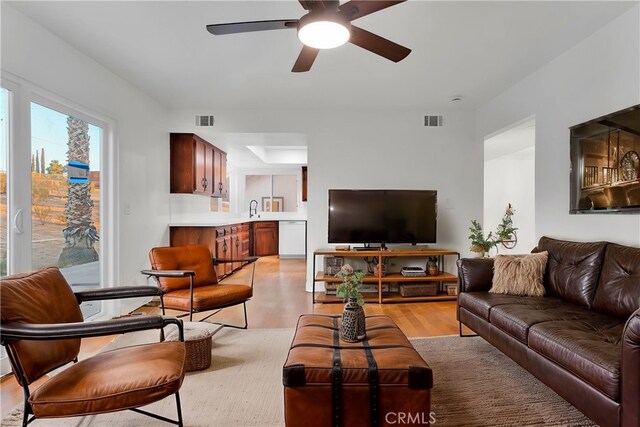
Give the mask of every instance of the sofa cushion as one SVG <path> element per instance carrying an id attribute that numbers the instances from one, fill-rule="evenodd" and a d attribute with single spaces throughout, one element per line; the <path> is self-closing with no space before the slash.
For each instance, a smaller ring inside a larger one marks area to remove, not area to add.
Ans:
<path id="1" fill-rule="evenodd" d="M 632 313 L 640 307 L 640 248 L 629 247 L 616 244 L 607 244 L 603 267 L 593 303 L 593 310 L 627 320 Z"/>
<path id="2" fill-rule="evenodd" d="M 545 289 L 543 283 L 543 279 L 546 268 L 548 253 L 544 250 L 543 252 L 527 255 L 498 255 L 495 260 L 494 266 L 493 285 L 489 292 L 492 293 L 539 297 L 545 295 Z"/>
<path id="3" fill-rule="evenodd" d="M 524 304 L 524 298 L 518 296 L 498 294 L 492 294 L 485 292 L 464 292 L 459 294 L 458 299 L 458 305 L 466 309 L 470 312 L 488 321 L 490 310 L 494 307 L 505 304 Z"/>
<path id="4" fill-rule="evenodd" d="M 531 326 L 544 322 L 560 320 L 576 320 L 591 316 L 592 313 L 584 307 L 564 302 L 557 298 L 532 298 L 522 297 L 527 302 L 523 304 L 507 304 L 494 307 L 490 310 L 489 319 L 491 324 L 512 336 L 526 345 L 528 340 L 528 334 Z"/>
<path id="5" fill-rule="evenodd" d="M 531 349 L 551 360 L 600 391 L 615 401 L 619 401 L 620 396 L 621 338 L 624 327 L 624 322 L 598 313 L 593 313 L 590 317 L 577 320 L 556 321 L 540 323 L 532 326 L 529 330 L 528 344 Z"/>
<path id="6" fill-rule="evenodd" d="M 537 247 L 541 251 L 548 251 L 549 255 L 545 277 L 545 286 L 548 291 L 548 295 L 558 297 L 576 304 L 582 305 L 590 308 L 593 300 L 595 290 L 597 286 L 607 242 L 581 243 L 557 240 L 542 236 Z"/>

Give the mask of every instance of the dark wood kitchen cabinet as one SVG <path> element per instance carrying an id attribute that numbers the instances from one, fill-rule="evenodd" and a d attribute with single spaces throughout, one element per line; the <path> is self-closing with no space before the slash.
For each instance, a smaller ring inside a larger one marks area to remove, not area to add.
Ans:
<path id="1" fill-rule="evenodd" d="M 170 133 L 170 193 L 186 193 L 201 194 L 216 197 L 223 197 L 227 196 L 226 161 L 226 153 L 195 134 L 189 133 Z"/>
<path id="2" fill-rule="evenodd" d="M 170 226 L 170 246 L 182 246 L 200 244 L 207 245 L 209 248 L 213 257 L 236 261 L 231 263 L 221 263 L 216 266 L 216 272 L 219 279 L 224 277 L 232 273 L 246 264 L 246 261 L 250 256 L 251 239 L 250 234 L 250 223 L 240 223 L 221 226 Z"/>
<path id="3" fill-rule="evenodd" d="M 279 251 L 278 226 L 278 221 L 261 221 L 253 223 L 254 230 L 253 231 L 253 240 L 254 256 L 260 256 L 277 255 Z"/>

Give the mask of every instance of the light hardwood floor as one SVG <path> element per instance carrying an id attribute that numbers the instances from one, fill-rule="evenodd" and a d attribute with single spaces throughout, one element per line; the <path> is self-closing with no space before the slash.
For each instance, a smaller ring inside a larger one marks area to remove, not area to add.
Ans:
<path id="1" fill-rule="evenodd" d="M 283 259 L 273 256 L 260 258 L 256 264 L 254 288 L 254 296 L 247 304 L 249 328 L 253 329 L 266 328 L 294 328 L 299 315 L 306 313 L 339 314 L 342 310 L 342 304 L 313 304 L 311 294 L 305 291 L 306 271 L 306 264 L 304 260 Z M 390 304 L 365 304 L 366 315 L 388 315 L 394 320 L 408 337 L 416 337 L 450 335 L 458 334 L 458 324 L 455 317 L 456 302 L 452 301 Z M 0 382 L 0 403 L 1 419 L 7 416 L 14 407 L 22 402 L 22 389 L 10 374 Z M 93 355 L 115 338 L 114 336 L 82 340 L 80 359 Z M 241 324 L 243 320 L 242 306 L 227 308 L 209 320 L 214 322 L 218 320 L 227 323 Z M 224 283 L 245 283 L 250 276 L 251 268 L 245 267 L 225 280 Z M 141 307 L 138 311 L 155 314 L 159 313 L 159 308 L 153 307 Z M 194 320 L 204 316 L 198 314 Z M 177 314 L 168 311 L 168 315 Z"/>

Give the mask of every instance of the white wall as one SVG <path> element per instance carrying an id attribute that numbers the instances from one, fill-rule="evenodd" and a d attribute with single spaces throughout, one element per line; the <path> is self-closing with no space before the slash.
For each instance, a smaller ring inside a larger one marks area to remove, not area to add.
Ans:
<path id="1" fill-rule="evenodd" d="M 445 126 L 441 128 L 427 128 L 423 126 L 423 116 L 433 111 L 389 111 L 241 110 L 215 111 L 210 112 L 216 116 L 216 132 L 299 132 L 308 136 L 308 252 L 327 247 L 327 197 L 329 188 L 376 189 L 437 189 L 439 199 L 438 246 L 469 254 L 467 237 L 470 220 L 482 216 L 482 171 L 483 141 L 474 142 L 474 113 L 462 111 L 437 111 L 444 115 Z M 196 111 L 171 111 L 171 128 L 186 132 L 195 131 L 192 118 Z M 312 260 L 310 255 L 308 265 L 308 287 L 311 278 Z"/>
<path id="2" fill-rule="evenodd" d="M 81 53 L 2 1 L 2 73 L 8 72 L 75 104 L 110 118 L 116 122 L 117 166 L 118 183 L 116 194 L 118 207 L 117 221 L 119 225 L 116 250 L 116 261 L 119 273 L 114 277 L 114 282 L 105 285 L 120 285 L 146 283 L 138 271 L 149 267 L 147 254 L 151 247 L 168 243 L 169 199 L 169 162 L 167 112 L 155 101 L 87 56 Z M 121 311 L 126 311 L 136 302 L 130 301 Z M 125 204 L 130 207 L 130 215 L 124 215 Z"/>
<path id="3" fill-rule="evenodd" d="M 529 253 L 537 244 L 535 233 L 535 149 L 532 147 L 489 160 L 484 162 L 484 216 L 483 225 L 485 232 L 494 231 L 501 222 L 509 202 L 515 210 L 515 214 L 512 218 L 518 239 L 516 247 L 512 249 L 507 249 L 500 245 L 498 249 L 500 254 L 517 253 Z"/>
<path id="4" fill-rule="evenodd" d="M 605 240 L 636 246 L 640 246 L 640 215 L 569 215 L 569 127 L 606 114 L 640 103 L 640 6 L 636 6 L 560 56 L 481 107 L 477 113 L 477 139 L 481 140 L 513 123 L 534 115 L 536 119 L 536 180 L 535 184 L 536 202 L 536 238 L 546 235 L 556 238 L 582 241 Z"/>

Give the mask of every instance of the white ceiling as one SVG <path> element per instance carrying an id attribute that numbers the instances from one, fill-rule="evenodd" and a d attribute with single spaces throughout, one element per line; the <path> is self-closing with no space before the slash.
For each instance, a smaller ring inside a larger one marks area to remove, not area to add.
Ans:
<path id="1" fill-rule="evenodd" d="M 412 0 L 355 21 L 356 25 L 413 49 L 405 60 L 396 64 L 350 44 L 321 53 L 309 73 L 290 73 L 301 46 L 293 29 L 221 36 L 214 36 L 205 31 L 206 24 L 252 20 L 299 18 L 305 13 L 297 1 L 235 1 L 35 1 L 9 2 L 14 7 L 168 107 L 177 109 L 238 108 L 421 108 L 447 105 L 452 95 L 464 95 L 463 101 L 455 104 L 456 108 L 474 108 L 516 83 L 637 3 L 633 2 L 594 1 L 474 2 L 451 1 L 441 2 Z"/>

